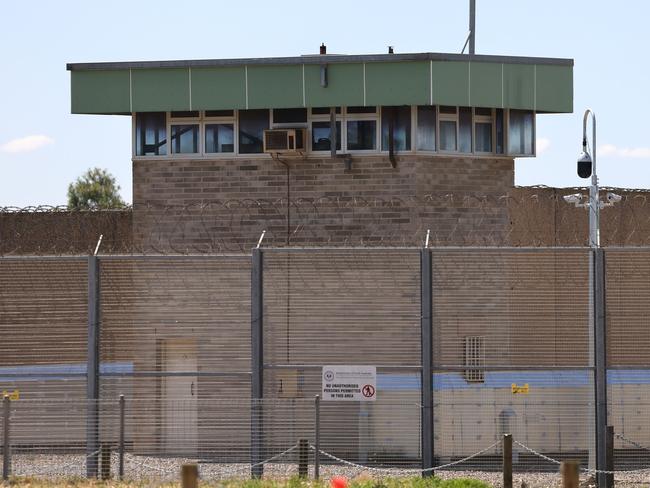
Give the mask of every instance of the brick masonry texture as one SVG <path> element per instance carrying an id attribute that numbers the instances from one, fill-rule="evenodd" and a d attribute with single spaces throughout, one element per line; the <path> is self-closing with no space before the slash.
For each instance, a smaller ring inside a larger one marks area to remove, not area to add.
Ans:
<path id="1" fill-rule="evenodd" d="M 380 158 L 356 158 L 347 172 L 342 161 L 320 160 L 289 160 L 289 193 L 287 189 L 287 168 L 281 163 L 266 159 L 203 161 L 138 161 L 134 163 L 134 210 L 84 212 L 60 211 L 37 212 L 25 211 L 0 212 L 0 254 L 87 254 L 93 251 L 99 235 L 104 235 L 101 251 L 106 254 L 149 252 L 211 253 L 225 251 L 247 251 L 256 244 L 263 229 L 267 231 L 264 243 L 267 247 L 292 245 L 299 246 L 339 245 L 361 246 L 422 245 L 429 229 L 431 246 L 458 245 L 519 246 L 587 246 L 588 224 L 586 210 L 567 204 L 561 197 L 575 192 L 589 193 L 583 188 L 512 187 L 512 161 L 506 160 L 400 157 L 396 170 Z M 650 193 L 646 190 L 611 189 L 624 197 L 621 202 L 601 211 L 601 242 L 603 246 L 650 246 Z"/>
<path id="2" fill-rule="evenodd" d="M 502 240 L 509 222 L 507 205 L 497 200 L 512 188 L 514 175 L 513 159 L 483 159 L 401 156 L 394 169 L 386 157 L 354 157 L 348 170 L 343 160 L 321 159 L 180 160 L 159 160 L 133 161 L 134 196 L 134 241 L 145 249 L 199 252 L 215 248 L 250 248 L 256 243 L 262 231 L 267 230 L 265 245 L 308 245 L 421 244 L 427 229 L 440 241 L 450 244 L 465 244 L 469 235 L 473 243 L 497 239 Z M 467 199 L 477 195 L 491 197 L 490 202 Z M 454 200 L 452 194 L 464 196 Z"/>

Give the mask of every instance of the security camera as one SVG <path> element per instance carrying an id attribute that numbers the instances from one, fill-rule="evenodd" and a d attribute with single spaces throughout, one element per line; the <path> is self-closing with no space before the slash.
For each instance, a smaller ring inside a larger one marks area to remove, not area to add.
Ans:
<path id="1" fill-rule="evenodd" d="M 622 200 L 622 196 L 611 192 L 608 192 L 606 195 L 607 201 L 612 204 L 620 202 Z"/>
<path id="2" fill-rule="evenodd" d="M 583 199 L 584 198 L 582 194 L 578 193 L 574 194 L 572 194 L 564 196 L 563 197 L 563 198 L 567 203 L 577 205 L 581 203 Z"/>

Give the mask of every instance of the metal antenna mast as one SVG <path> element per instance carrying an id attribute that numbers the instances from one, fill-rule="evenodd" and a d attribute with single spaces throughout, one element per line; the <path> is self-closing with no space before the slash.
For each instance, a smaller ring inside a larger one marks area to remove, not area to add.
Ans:
<path id="1" fill-rule="evenodd" d="M 471 55 L 475 54 L 475 14 L 476 0 L 470 0 L 469 9 L 469 32 L 465 42 L 461 51 L 462 55 L 465 51 L 466 47 L 467 47 L 469 43 L 469 54 Z"/>
<path id="2" fill-rule="evenodd" d="M 469 54 L 471 55 L 475 54 L 475 34 L 476 0 L 470 0 L 469 25 Z"/>

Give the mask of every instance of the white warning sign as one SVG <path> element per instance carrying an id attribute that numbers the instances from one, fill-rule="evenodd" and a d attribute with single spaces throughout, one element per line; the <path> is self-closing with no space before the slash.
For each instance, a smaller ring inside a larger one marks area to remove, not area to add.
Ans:
<path id="1" fill-rule="evenodd" d="M 375 401 L 377 396 L 376 383 L 376 366 L 347 366 L 337 365 L 335 366 L 323 366 L 322 373 L 322 400 L 327 401 L 358 401 L 362 402 Z"/>

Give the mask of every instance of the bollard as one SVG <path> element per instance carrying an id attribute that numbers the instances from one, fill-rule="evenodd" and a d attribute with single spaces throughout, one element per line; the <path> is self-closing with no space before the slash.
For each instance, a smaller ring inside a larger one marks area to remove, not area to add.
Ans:
<path id="1" fill-rule="evenodd" d="M 109 480 L 111 477 L 111 447 L 109 443 L 102 443 L 100 449 L 100 457 L 101 461 L 100 474 L 102 480 Z"/>
<path id="2" fill-rule="evenodd" d="M 320 395 L 315 395 L 315 435 L 314 468 L 314 479 L 319 481 L 320 463 Z"/>
<path id="3" fill-rule="evenodd" d="M 562 481 L 562 488 L 579 488 L 579 461 L 566 461 L 561 463 L 560 470 Z"/>
<path id="4" fill-rule="evenodd" d="M 125 399 L 122 393 L 119 398 L 119 417 L 120 421 L 119 428 L 119 445 L 118 449 L 119 455 L 119 464 L 118 469 L 119 475 L 119 479 L 123 481 L 124 473 L 124 465 L 125 443 Z"/>
<path id="5" fill-rule="evenodd" d="M 309 444 L 307 439 L 300 439 L 298 445 L 298 476 L 305 479 L 308 475 L 308 462 Z"/>
<path id="6" fill-rule="evenodd" d="M 503 468 L 503 488 L 513 488 L 512 465 L 512 452 L 513 440 L 511 434 L 504 434 L 502 440 L 502 452 L 503 460 L 502 464 Z"/>
<path id="7" fill-rule="evenodd" d="M 10 435 L 10 403 L 11 401 L 9 396 L 5 395 L 3 399 L 3 480 L 7 480 L 9 478 L 11 471 Z"/>
<path id="8" fill-rule="evenodd" d="M 607 455 L 606 470 L 609 471 L 614 471 L 614 426 L 607 426 L 606 429 L 606 457 Z M 609 473 L 605 475 L 606 481 L 606 488 L 614 488 L 614 477 L 613 473 Z"/>
<path id="9" fill-rule="evenodd" d="M 194 463 L 189 464 L 183 464 L 181 468 L 181 488 L 198 488 L 198 464 Z"/>

